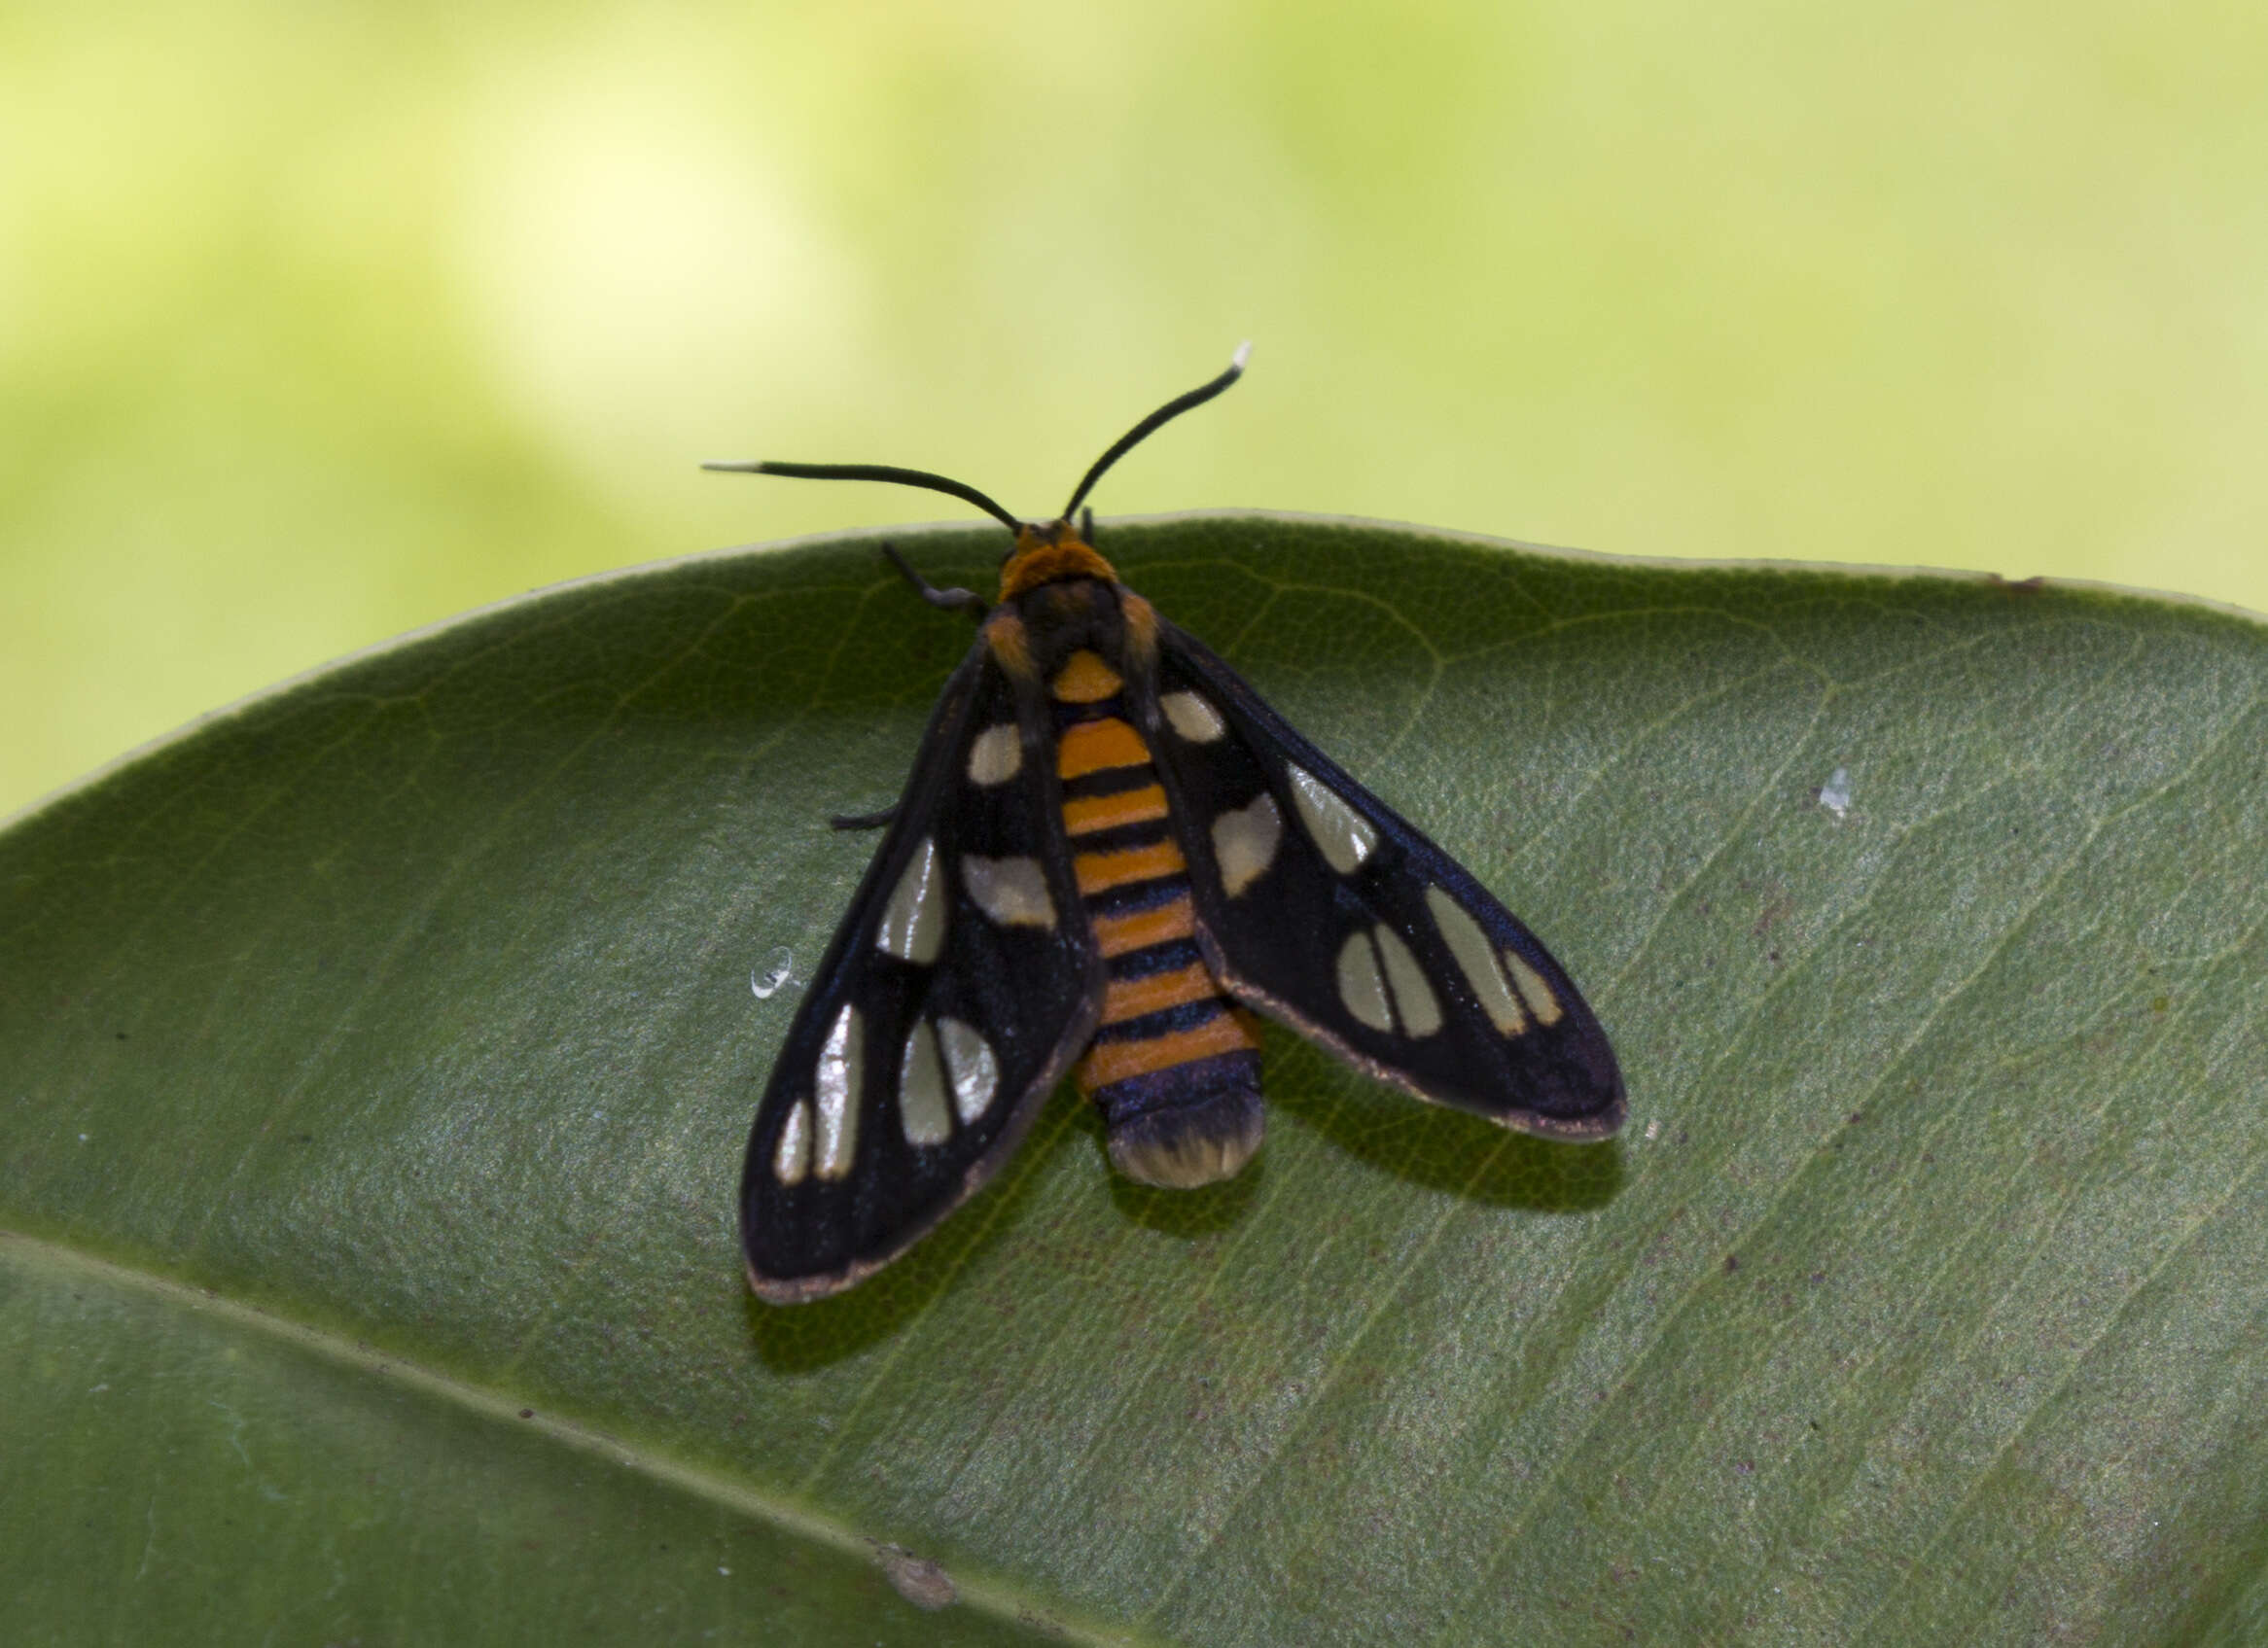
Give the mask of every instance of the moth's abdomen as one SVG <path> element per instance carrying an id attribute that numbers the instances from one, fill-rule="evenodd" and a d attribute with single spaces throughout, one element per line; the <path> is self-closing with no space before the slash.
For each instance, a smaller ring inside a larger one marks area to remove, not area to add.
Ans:
<path id="1" fill-rule="evenodd" d="M 1052 680 L 1064 817 L 1079 892 L 1109 979 L 1098 1031 L 1075 1072 L 1081 1088 L 1103 1111 L 1114 1165 L 1142 1183 L 1193 1188 L 1234 1175 L 1259 1146 L 1263 1131 L 1258 1041 L 1206 967 L 1197 944 L 1187 867 L 1174 837 L 1167 798 L 1142 736 L 1123 714 L 1122 681 L 1099 655 L 1084 649 L 1074 653 Z"/>

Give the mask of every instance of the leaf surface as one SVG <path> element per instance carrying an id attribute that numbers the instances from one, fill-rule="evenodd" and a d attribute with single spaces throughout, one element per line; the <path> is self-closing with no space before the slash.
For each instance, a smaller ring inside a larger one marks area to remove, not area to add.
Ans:
<path id="1" fill-rule="evenodd" d="M 824 821 L 889 803 L 967 622 L 913 602 L 860 537 L 700 558 L 546 592 L 336 667 L 204 723 L 16 822 L 0 838 L 0 1593 L 26 1597 L 31 1639 L 233 1639 L 273 1619 L 302 1639 L 1425 1642 L 2244 1640 L 2268 1627 L 2268 648 L 2251 620 L 2151 598 L 1917 575 L 1631 565 L 1347 523 L 1230 514 L 1104 526 L 1120 572 L 1506 899 L 1569 965 L 1617 1040 L 1632 1121 L 1608 1146 L 1552 1145 L 1402 1099 L 1271 1033 L 1269 1146 L 1238 1182 L 1182 1197 L 1112 1179 L 1093 1120 L 1062 1093 L 1002 1180 L 898 1265 L 840 1299 L 775 1311 L 745 1296 L 731 1223 L 742 1139 L 772 1050 L 872 845 Z M 933 579 L 986 585 L 997 532 L 898 535 Z"/>

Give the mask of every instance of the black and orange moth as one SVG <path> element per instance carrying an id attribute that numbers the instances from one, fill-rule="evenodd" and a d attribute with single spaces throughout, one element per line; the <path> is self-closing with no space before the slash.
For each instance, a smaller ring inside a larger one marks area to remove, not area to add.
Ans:
<path id="1" fill-rule="evenodd" d="M 741 1189 L 742 1245 L 756 1294 L 780 1304 L 848 1288 L 901 1253 L 997 1173 L 1067 1071 L 1101 1111 L 1115 1167 L 1144 1184 L 1191 1188 L 1235 1175 L 1262 1142 L 1258 1013 L 1280 1021 L 1373 1078 L 1525 1132 L 1572 1141 L 1605 1139 L 1624 1118 L 1624 1084 L 1600 1023 L 1552 956 L 1475 878 L 1312 746 L 1218 657 L 1116 579 L 1080 507 L 1115 461 L 1167 420 L 1224 392 L 1243 372 L 1244 348 L 1226 371 L 1153 411 L 1103 453 L 1051 524 L 1024 523 L 974 487 L 924 472 L 867 465 L 719 464 L 709 468 L 908 484 L 950 494 L 984 509 L 1012 532 L 996 601 L 929 586 L 894 549 L 885 551 L 925 600 L 978 616 L 977 641 L 944 685 L 899 803 L 884 816 L 839 822 L 888 829 L 790 1028 L 752 1125 Z"/>

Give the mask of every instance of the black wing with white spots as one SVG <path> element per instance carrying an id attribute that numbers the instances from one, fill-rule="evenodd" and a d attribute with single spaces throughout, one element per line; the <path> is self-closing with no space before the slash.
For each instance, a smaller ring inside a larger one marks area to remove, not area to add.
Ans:
<path id="1" fill-rule="evenodd" d="M 775 1303 L 817 1297 L 849 1285 L 901 1252 L 993 1175 L 1093 1031 L 1104 982 L 1064 846 L 1046 707 L 1034 690 L 1019 692 L 980 641 L 944 689 L 894 821 L 790 1028 L 752 1128 L 742 1183 L 742 1235 L 755 1291 Z"/>
<path id="2" fill-rule="evenodd" d="M 1620 1072 L 1602 1027 L 1564 971 L 1535 936 L 1454 859 L 1330 762 L 1201 644 L 1162 620 L 1154 694 L 1142 707 L 1190 873 L 1202 948 L 1227 990 L 1373 1075 L 1414 1094 L 1546 1137 L 1589 1140 L 1614 1132 L 1626 1108 Z"/>

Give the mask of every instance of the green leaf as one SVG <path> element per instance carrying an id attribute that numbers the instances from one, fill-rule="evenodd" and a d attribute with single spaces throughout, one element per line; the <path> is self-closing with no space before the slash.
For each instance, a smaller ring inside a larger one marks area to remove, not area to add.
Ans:
<path id="1" fill-rule="evenodd" d="M 901 1263 L 840 1299 L 775 1311 L 745 1296 L 732 1227 L 740 1146 L 772 1050 L 808 972 L 872 847 L 824 820 L 889 802 L 967 624 L 913 601 L 860 539 L 700 558 L 541 594 L 339 666 L 211 720 L 15 823 L 0 849 L 0 1589 L 20 1640 L 318 1640 L 1330 1641 L 2250 1641 L 2268 1630 L 2267 647 L 2252 621 L 2164 600 L 1949 578 L 1582 560 L 1378 527 L 1216 515 L 1108 528 L 1119 570 L 1519 910 L 1585 986 L 1624 1058 L 1632 1121 L 1612 1145 L 1558 1146 L 1401 1099 L 1271 1034 L 1271 1142 L 1240 1181 L 1178 1198 L 1112 1178 L 1091 1118 L 1061 1094 L 1003 1178 Z M 984 584 L 997 532 L 900 535 L 933 579 Z"/>

